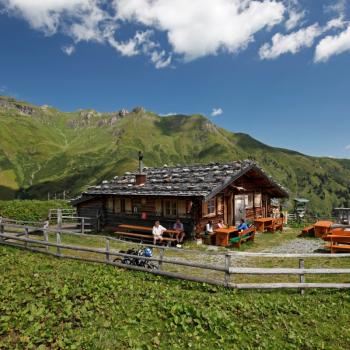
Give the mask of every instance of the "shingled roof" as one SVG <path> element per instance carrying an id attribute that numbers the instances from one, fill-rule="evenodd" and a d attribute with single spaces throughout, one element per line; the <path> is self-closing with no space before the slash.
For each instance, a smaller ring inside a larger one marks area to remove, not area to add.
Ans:
<path id="1" fill-rule="evenodd" d="M 207 165 L 179 166 L 175 167 L 149 168 L 144 168 L 143 172 L 147 177 L 146 183 L 142 185 L 136 185 L 136 176 L 139 172 L 128 172 L 121 176 L 117 176 L 111 181 L 103 181 L 99 186 L 92 186 L 82 195 L 92 196 L 106 194 L 128 196 L 128 195 L 153 196 L 200 197 L 207 201 L 214 196 L 230 184 L 248 172 L 252 171 L 259 176 L 263 178 L 269 186 L 270 192 L 276 197 L 287 197 L 288 193 L 282 186 L 277 183 L 269 176 L 255 163 L 249 160 L 237 161 L 225 164 L 212 163 Z"/>

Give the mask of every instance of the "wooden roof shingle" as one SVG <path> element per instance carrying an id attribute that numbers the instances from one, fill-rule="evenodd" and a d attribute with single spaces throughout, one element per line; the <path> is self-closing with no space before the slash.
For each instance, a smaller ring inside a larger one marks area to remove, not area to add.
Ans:
<path id="1" fill-rule="evenodd" d="M 224 164 L 214 163 L 203 165 L 182 166 L 154 168 L 144 168 L 143 172 L 147 177 L 146 183 L 142 185 L 136 185 L 136 176 L 139 172 L 128 172 L 121 176 L 116 176 L 112 181 L 104 181 L 99 185 L 90 187 L 82 194 L 91 196 L 105 194 L 128 196 L 166 196 L 189 197 L 201 197 L 206 200 L 212 197 L 234 181 L 248 172 L 248 171 L 253 170 L 266 180 L 270 188 L 277 197 L 288 197 L 288 192 L 261 169 L 256 163 L 249 160 L 243 160 Z"/>

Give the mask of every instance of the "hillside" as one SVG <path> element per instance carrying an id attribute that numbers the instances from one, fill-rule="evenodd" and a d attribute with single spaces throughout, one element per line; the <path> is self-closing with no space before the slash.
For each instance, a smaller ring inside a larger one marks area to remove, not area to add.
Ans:
<path id="1" fill-rule="evenodd" d="M 233 133 L 218 127 L 201 115 L 161 117 L 137 107 L 130 113 L 117 112 L 109 113 L 101 113 L 91 110 L 84 110 L 68 113 L 46 106 L 36 106 L 6 97 L 0 97 L 0 199 L 10 199 L 15 197 L 28 198 L 47 198 L 47 194 L 61 193 L 65 190 L 71 196 L 77 194 L 87 186 L 133 169 L 137 166 L 137 150 L 143 150 L 145 154 L 145 165 L 152 166 L 198 163 L 216 161 L 221 162 L 250 158 L 255 160 L 268 172 L 290 190 L 292 196 L 297 195 L 311 199 L 313 208 L 320 213 L 329 213 L 333 206 L 350 205 L 350 160 L 311 157 L 293 151 L 271 147 L 260 142 L 245 134 Z"/>
<path id="2" fill-rule="evenodd" d="M 2 291 L 0 295 L 0 349 L 232 349 L 348 349 L 350 336 L 349 325 L 349 293 L 336 291 L 309 291 L 302 296 L 296 292 L 276 292 L 248 291 L 238 292 L 214 286 L 167 279 L 148 274 L 99 265 L 63 260 L 1 246 L 0 280 Z"/>

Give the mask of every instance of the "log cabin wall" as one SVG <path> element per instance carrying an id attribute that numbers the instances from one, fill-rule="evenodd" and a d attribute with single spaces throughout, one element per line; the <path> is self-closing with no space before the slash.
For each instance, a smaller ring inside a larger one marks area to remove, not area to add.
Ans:
<path id="1" fill-rule="evenodd" d="M 154 197 L 132 197 L 114 196 L 110 195 L 105 197 L 103 210 L 105 227 L 106 230 L 115 230 L 118 225 L 123 224 L 130 224 L 153 227 L 155 221 L 159 220 L 161 225 L 169 229 L 172 227 L 175 222 L 177 217 L 179 217 L 184 226 L 187 235 L 192 233 L 194 225 L 194 216 L 191 203 L 193 203 L 192 198 L 180 199 L 176 197 L 168 197 L 164 198 Z"/>

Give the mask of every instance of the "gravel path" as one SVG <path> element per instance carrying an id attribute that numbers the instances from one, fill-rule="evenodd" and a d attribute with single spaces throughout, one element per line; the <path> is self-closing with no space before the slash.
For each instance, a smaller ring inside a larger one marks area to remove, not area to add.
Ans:
<path id="1" fill-rule="evenodd" d="M 282 254 L 287 253 L 304 254 L 312 253 L 324 247 L 324 241 L 320 239 L 313 239 L 297 238 L 290 241 L 282 244 L 278 246 L 272 247 L 263 251 L 264 252 Z"/>

